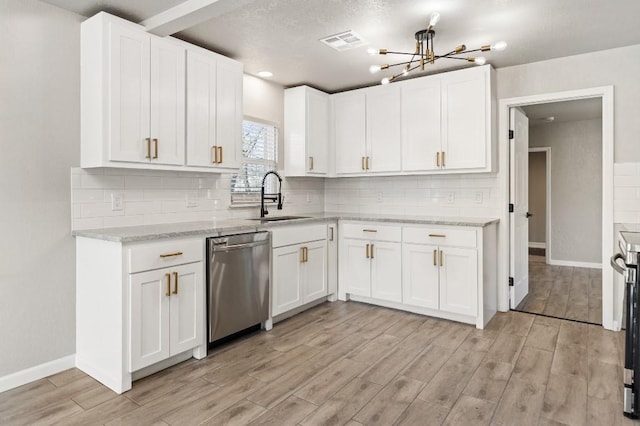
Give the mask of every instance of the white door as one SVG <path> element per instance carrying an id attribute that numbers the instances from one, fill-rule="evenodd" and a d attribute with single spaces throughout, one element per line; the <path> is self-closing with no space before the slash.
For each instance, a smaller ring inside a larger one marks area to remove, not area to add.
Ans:
<path id="1" fill-rule="evenodd" d="M 404 242 L 402 250 L 402 275 L 403 303 L 409 305 L 435 309 L 439 309 L 439 277 L 438 254 L 437 246 L 405 243 Z"/>
<path id="2" fill-rule="evenodd" d="M 224 58 L 219 56 L 217 63 L 216 118 L 217 122 L 216 135 L 216 143 L 218 151 L 218 167 L 231 168 L 240 168 L 242 139 L 243 99 L 243 68 L 241 63 Z"/>
<path id="3" fill-rule="evenodd" d="M 329 96 L 309 90 L 306 90 L 306 97 L 307 107 L 306 111 L 307 115 L 306 119 L 307 125 L 306 134 L 307 152 L 308 156 L 305 160 L 307 163 L 306 170 L 311 174 L 326 174 L 328 170 L 327 158 L 328 154 L 329 126 Z"/>
<path id="4" fill-rule="evenodd" d="M 170 327 L 170 348 L 171 356 L 193 348 L 203 343 L 204 329 L 204 296 L 203 267 L 202 262 L 198 262 L 171 268 Z"/>
<path id="5" fill-rule="evenodd" d="M 371 262 L 368 256 L 370 244 L 368 241 L 351 239 L 344 239 L 341 248 L 344 248 L 344 254 L 340 255 L 344 262 L 349 267 L 341 268 L 345 271 L 341 278 L 340 285 L 346 287 L 346 293 L 364 296 L 371 297 Z M 343 277 L 345 282 L 342 281 Z"/>
<path id="6" fill-rule="evenodd" d="M 439 159 L 444 169 L 470 169 L 486 167 L 487 124 L 491 122 L 488 112 L 489 108 L 486 90 L 488 69 L 479 67 L 462 70 L 442 75 L 442 150 L 444 158 Z"/>
<path id="7" fill-rule="evenodd" d="M 216 77 L 217 65 L 215 56 L 189 50 L 187 56 L 187 165 L 216 167 L 215 161 L 216 155 L 216 93 L 217 81 Z"/>
<path id="8" fill-rule="evenodd" d="M 161 164 L 178 165 L 184 165 L 185 123 L 185 49 L 171 42 L 153 37 L 151 41 L 150 76 L 151 83 L 150 100 L 151 107 L 150 124 L 150 134 L 153 144 L 152 148 L 153 156 L 152 162 Z"/>
<path id="9" fill-rule="evenodd" d="M 303 276 L 302 280 L 304 288 L 304 299 L 303 303 L 307 303 L 323 297 L 327 296 L 327 240 L 321 240 L 304 244 L 304 247 L 306 247 L 305 260 L 302 270 Z"/>
<path id="10" fill-rule="evenodd" d="M 439 169 L 440 160 L 435 156 L 441 152 L 441 89 L 439 76 L 430 76 L 403 82 L 402 88 L 402 170 L 407 171 L 418 171 Z"/>
<path id="11" fill-rule="evenodd" d="M 400 171 L 401 167 L 401 106 L 400 87 L 393 86 L 378 86 L 366 90 L 366 128 L 367 160 L 365 164 L 370 172 L 387 172 Z"/>
<path id="12" fill-rule="evenodd" d="M 273 282 L 272 285 L 272 316 L 278 315 L 299 306 L 303 304 L 303 297 L 301 284 L 302 250 L 302 245 L 294 245 L 292 246 L 280 247 L 273 250 L 272 255 Z"/>
<path id="13" fill-rule="evenodd" d="M 510 215 L 510 275 L 513 279 L 514 284 L 510 289 L 510 300 L 512 309 L 516 308 L 528 293 L 528 243 L 529 239 L 528 232 L 528 138 L 528 119 L 520 109 L 512 108 L 510 112 L 510 129 L 514 130 L 514 138 L 510 140 L 510 200 L 514 207 L 513 211 Z"/>
<path id="14" fill-rule="evenodd" d="M 340 174 L 349 173 L 365 173 L 365 168 L 364 159 L 366 155 L 366 117 L 365 94 L 361 90 L 353 93 L 334 95 L 333 100 L 333 105 L 335 136 L 335 161 L 336 173 Z"/>
<path id="15" fill-rule="evenodd" d="M 148 34 L 112 23 L 109 25 L 110 61 L 110 97 L 109 157 L 110 161 L 149 162 L 151 156 L 148 149 L 151 144 L 150 123 L 150 38 Z"/>
<path id="16" fill-rule="evenodd" d="M 478 312 L 478 269 L 477 250 L 473 249 L 444 247 L 439 247 L 438 258 L 440 273 L 440 309 L 443 311 L 472 316 L 476 316 Z"/>
<path id="17" fill-rule="evenodd" d="M 171 275 L 169 269 L 153 271 L 138 273 L 130 275 L 129 286 L 129 371 L 132 372 L 170 357 L 170 284 Z"/>
<path id="18" fill-rule="evenodd" d="M 402 303 L 402 277 L 401 254 L 401 244 L 388 242 L 375 242 L 370 245 L 371 267 L 371 297 L 378 299 Z"/>

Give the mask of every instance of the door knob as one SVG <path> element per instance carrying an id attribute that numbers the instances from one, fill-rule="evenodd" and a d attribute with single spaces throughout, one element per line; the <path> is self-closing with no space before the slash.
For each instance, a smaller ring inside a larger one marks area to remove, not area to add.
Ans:
<path id="1" fill-rule="evenodd" d="M 529 212 L 526 213 L 526 218 L 529 218 L 533 216 L 533 214 Z"/>

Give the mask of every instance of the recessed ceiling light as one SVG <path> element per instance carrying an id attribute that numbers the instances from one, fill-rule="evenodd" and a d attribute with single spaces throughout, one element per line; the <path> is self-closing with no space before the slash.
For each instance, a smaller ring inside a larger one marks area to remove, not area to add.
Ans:
<path id="1" fill-rule="evenodd" d="M 549 117 L 545 117 L 541 119 L 542 121 L 547 122 L 552 122 L 556 119 L 555 118 L 554 116 L 547 116 Z"/>
<path id="2" fill-rule="evenodd" d="M 273 76 L 273 73 L 269 71 L 262 71 L 258 72 L 258 74 L 259 77 L 268 78 Z"/>

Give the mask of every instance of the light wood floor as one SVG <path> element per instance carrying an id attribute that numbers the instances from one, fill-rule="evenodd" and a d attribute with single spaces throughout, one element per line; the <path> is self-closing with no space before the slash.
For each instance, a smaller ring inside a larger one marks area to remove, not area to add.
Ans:
<path id="1" fill-rule="evenodd" d="M 555 317 L 581 321 L 597 324 L 602 324 L 602 282 L 600 269 L 554 266 L 546 264 L 543 256 L 529 256 L 529 293 L 518 306 L 516 310 L 524 312 L 547 315 Z"/>
<path id="2" fill-rule="evenodd" d="M 153 425 L 239 424 L 304 425 L 530 425 L 620 425 L 633 423 L 622 416 L 622 383 L 623 333 L 608 332 L 600 327 L 516 312 L 498 313 L 484 331 L 465 325 L 352 302 L 325 303 L 275 326 L 271 332 L 258 332 L 215 351 L 204 361 L 191 360 L 134 383 L 133 389 L 118 396 L 78 370 L 73 369 L 0 394 L 0 425 L 64 424 Z"/>

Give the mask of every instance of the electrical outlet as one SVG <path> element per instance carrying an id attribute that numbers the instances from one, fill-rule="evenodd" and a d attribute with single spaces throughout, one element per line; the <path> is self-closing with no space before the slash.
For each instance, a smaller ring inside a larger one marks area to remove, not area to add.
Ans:
<path id="1" fill-rule="evenodd" d="M 449 192 L 451 193 L 448 193 L 447 201 L 450 205 L 451 204 L 455 203 L 455 194 L 454 192 Z"/>
<path id="2" fill-rule="evenodd" d="M 186 196 L 186 207 L 189 208 L 197 207 L 199 203 L 198 202 L 198 197 L 196 192 L 188 192 Z"/>
<path id="3" fill-rule="evenodd" d="M 475 203 L 477 204 L 481 204 L 483 201 L 483 193 L 481 192 L 476 192 L 475 197 Z"/>
<path id="4" fill-rule="evenodd" d="M 111 207 L 112 211 L 122 211 L 123 209 L 123 199 L 124 197 L 122 193 L 111 193 Z"/>
<path id="5" fill-rule="evenodd" d="M 376 199 L 378 203 L 382 203 L 383 201 L 383 193 L 381 192 L 377 192 Z"/>

